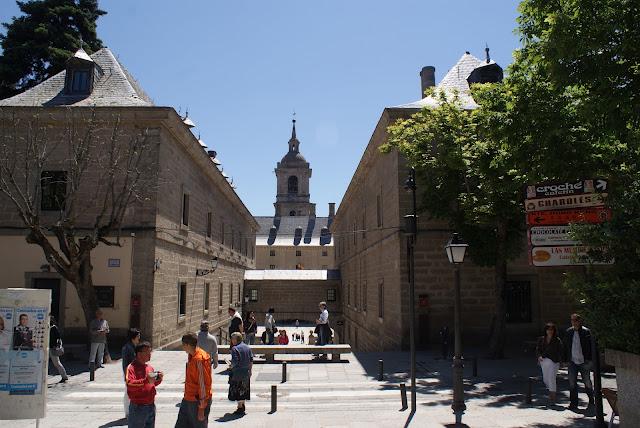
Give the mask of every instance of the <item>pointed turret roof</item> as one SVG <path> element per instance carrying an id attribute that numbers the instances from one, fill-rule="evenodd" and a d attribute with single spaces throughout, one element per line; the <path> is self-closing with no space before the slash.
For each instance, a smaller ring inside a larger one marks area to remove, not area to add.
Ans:
<path id="1" fill-rule="evenodd" d="M 296 133 L 296 129 L 295 127 L 296 121 L 294 118 L 292 121 L 292 132 L 291 137 L 288 143 L 289 150 L 287 154 L 283 157 L 280 163 L 283 165 L 288 165 L 305 163 L 307 162 L 303 155 L 299 151 L 300 142 L 297 138 Z"/>

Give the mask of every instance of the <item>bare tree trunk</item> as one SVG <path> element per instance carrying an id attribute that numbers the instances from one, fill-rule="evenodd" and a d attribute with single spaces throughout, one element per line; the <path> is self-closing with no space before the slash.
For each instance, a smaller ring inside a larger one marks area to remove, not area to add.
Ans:
<path id="1" fill-rule="evenodd" d="M 497 246 L 495 270 L 495 312 L 493 317 L 489 345 L 489 358 L 499 359 L 504 357 L 504 350 L 506 339 L 506 315 L 504 297 L 505 287 L 507 276 L 507 258 L 506 249 L 507 227 L 505 223 L 501 222 L 497 226 Z"/>
<path id="2" fill-rule="evenodd" d="M 98 308 L 96 294 L 93 286 L 91 257 L 89 251 L 83 259 L 78 269 L 77 282 L 74 282 L 85 317 L 86 324 L 88 327 L 90 323 L 95 317 L 95 313 Z"/>

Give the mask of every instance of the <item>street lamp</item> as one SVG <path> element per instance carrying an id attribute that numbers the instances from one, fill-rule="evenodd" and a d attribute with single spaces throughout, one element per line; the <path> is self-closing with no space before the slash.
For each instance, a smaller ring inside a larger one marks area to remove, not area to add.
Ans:
<path id="1" fill-rule="evenodd" d="M 405 233 L 407 236 L 407 254 L 409 277 L 409 299 L 410 335 L 410 366 L 411 388 L 411 412 L 416 412 L 416 358 L 415 335 L 415 258 L 414 256 L 417 233 L 416 192 L 415 168 L 411 168 L 408 177 L 405 182 L 405 190 L 412 192 L 412 215 L 404 215 L 405 221 Z"/>
<path id="2" fill-rule="evenodd" d="M 455 232 L 446 245 L 445 248 L 449 262 L 454 265 L 455 281 L 454 315 L 455 321 L 454 331 L 455 339 L 455 353 L 453 363 L 453 398 L 452 409 L 456 419 L 456 426 L 460 426 L 462 421 L 462 416 L 466 408 L 464 400 L 463 369 L 464 368 L 462 356 L 461 329 L 461 306 L 459 265 L 463 263 L 468 244 L 461 239 Z"/>

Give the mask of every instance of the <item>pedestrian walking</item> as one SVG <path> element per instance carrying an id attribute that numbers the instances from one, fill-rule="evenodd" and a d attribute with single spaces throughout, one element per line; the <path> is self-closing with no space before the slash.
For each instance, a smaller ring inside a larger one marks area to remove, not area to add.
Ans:
<path id="1" fill-rule="evenodd" d="M 269 308 L 267 313 L 265 316 L 265 324 L 266 340 L 265 344 L 272 345 L 274 344 L 275 333 L 276 329 L 276 324 L 273 313 L 275 312 L 274 308 Z"/>
<path id="2" fill-rule="evenodd" d="M 98 309 L 95 313 L 95 319 L 91 321 L 89 325 L 91 340 L 89 360 L 89 364 L 96 363 L 96 357 L 97 359 L 97 368 L 103 367 L 105 347 L 107 336 L 110 331 L 108 322 L 104 319 L 102 310 Z"/>
<path id="3" fill-rule="evenodd" d="M 129 428 L 153 428 L 155 424 L 156 409 L 155 405 L 156 387 L 163 381 L 163 373 L 155 370 L 149 363 L 151 356 L 151 346 L 149 342 L 140 342 L 135 347 L 135 359 L 128 365 L 125 377 L 128 396 L 130 401 L 129 408 L 128 424 Z"/>
<path id="4" fill-rule="evenodd" d="M 249 345 L 255 345 L 255 339 L 257 331 L 257 324 L 254 311 L 249 311 L 244 321 L 245 337 L 244 342 Z"/>
<path id="5" fill-rule="evenodd" d="M 60 361 L 60 356 L 64 355 L 64 350 L 60 332 L 56 324 L 56 319 L 52 316 L 50 316 L 49 345 L 49 356 L 54 366 L 61 377 L 60 383 L 64 383 L 67 382 L 68 378 L 66 370 Z"/>
<path id="6" fill-rule="evenodd" d="M 244 333 L 243 321 L 241 316 L 239 312 L 235 308 L 230 306 L 228 309 L 228 313 L 230 318 L 229 323 L 228 332 L 229 334 L 229 339 L 233 333 L 236 332 Z"/>
<path id="7" fill-rule="evenodd" d="M 241 333 L 235 332 L 231 337 L 231 362 L 229 384 L 228 399 L 231 401 L 237 401 L 237 408 L 234 412 L 234 414 L 244 415 L 246 412 L 245 401 L 250 399 L 250 380 L 252 372 L 253 359 L 253 355 L 250 347 L 243 342 Z"/>
<path id="8" fill-rule="evenodd" d="M 130 401 L 128 395 L 128 388 L 126 382 L 126 376 L 129 365 L 135 360 L 136 356 L 135 348 L 140 342 L 141 334 L 140 329 L 132 328 L 128 330 L 127 337 L 127 342 L 123 346 L 121 350 L 123 377 L 125 380 L 125 389 L 123 401 L 125 415 L 128 419 Z"/>
<path id="9" fill-rule="evenodd" d="M 549 398 L 551 402 L 555 402 L 556 398 L 557 388 L 556 379 L 562 357 L 563 348 L 562 342 L 558 335 L 557 328 L 554 323 L 549 322 L 545 326 L 544 335 L 538 338 L 536 349 L 536 354 L 542 373 L 544 383 L 549 391 Z"/>
<path id="10" fill-rule="evenodd" d="M 591 362 L 592 358 L 591 351 L 591 331 L 582 325 L 582 317 L 578 314 L 571 314 L 571 326 L 566 332 L 566 336 L 564 342 L 564 350 L 565 358 L 568 362 L 568 374 L 570 393 L 570 404 L 569 409 L 574 410 L 578 409 L 578 395 L 577 376 L 579 372 L 584 383 L 590 406 L 594 406 L 593 388 L 590 376 Z"/>
<path id="11" fill-rule="evenodd" d="M 197 346 L 197 338 L 195 334 L 190 333 L 182 336 L 182 348 L 188 355 L 188 360 L 186 368 L 185 381 L 184 396 L 180 406 L 175 428 L 206 428 L 208 425 L 208 421 L 211 405 L 212 392 L 211 361 L 209 355 L 204 350 Z"/>
<path id="12" fill-rule="evenodd" d="M 209 324 L 207 320 L 203 320 L 200 325 L 200 330 L 197 336 L 197 346 L 206 352 L 209 356 L 214 369 L 218 367 L 218 346 L 217 341 L 214 335 L 210 334 L 209 329 Z"/>
<path id="13" fill-rule="evenodd" d="M 319 317 L 316 321 L 316 332 L 318 336 L 317 338 L 316 345 L 321 346 L 325 345 L 330 342 L 331 338 L 331 331 L 329 323 L 329 314 L 327 308 L 326 302 L 320 302 L 319 305 L 320 313 Z M 321 354 L 319 358 L 326 359 L 326 354 Z"/>

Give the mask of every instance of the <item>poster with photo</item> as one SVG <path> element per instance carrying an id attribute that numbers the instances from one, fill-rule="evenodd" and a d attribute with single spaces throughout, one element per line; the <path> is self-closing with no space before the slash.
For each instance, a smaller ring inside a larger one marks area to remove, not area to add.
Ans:
<path id="1" fill-rule="evenodd" d="M 15 310 L 15 324 L 13 338 L 13 350 L 20 351 L 27 351 L 40 349 L 44 349 L 45 339 L 44 335 L 47 325 L 47 309 L 35 307 L 22 307 Z"/>
<path id="2" fill-rule="evenodd" d="M 13 326 L 13 322 L 14 312 L 13 308 L 7 307 L 0 307 L 0 352 L 4 351 L 8 351 L 12 348 Z"/>

